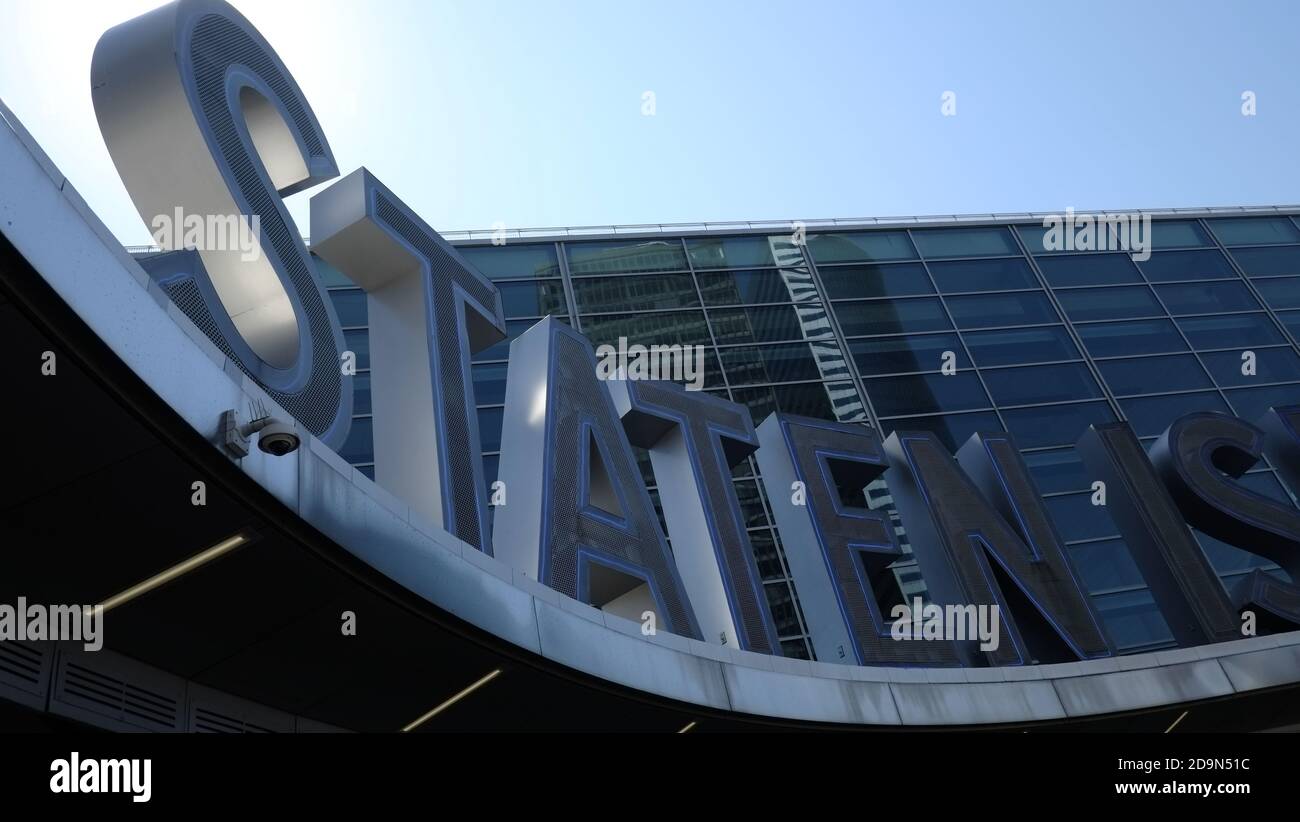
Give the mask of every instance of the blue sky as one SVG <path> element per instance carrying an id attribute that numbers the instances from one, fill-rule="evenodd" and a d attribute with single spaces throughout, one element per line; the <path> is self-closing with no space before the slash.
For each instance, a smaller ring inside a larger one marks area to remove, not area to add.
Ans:
<path id="1" fill-rule="evenodd" d="M 1300 52 L 1295 43 L 1300 4 L 1290 2 L 867 3 L 689 2 L 449 2 L 445 0 L 327 0 L 236 3 L 294 72 L 323 124 L 344 173 L 364 164 L 438 230 L 484 228 L 747 219 L 782 219 L 1106 208 L 1300 203 Z M 149 240 L 112 166 L 95 123 L 88 80 L 93 45 L 104 28 L 158 5 L 153 1 L 47 2 L 0 0 L 0 93 L 123 243 Z M 291 197 L 291 209 L 305 231 L 307 193 Z M 1242 92 L 1256 94 L 1257 115 L 1242 116 Z M 956 116 L 941 113 L 943 92 L 956 93 Z M 641 113 L 646 91 L 654 92 L 654 116 Z"/>

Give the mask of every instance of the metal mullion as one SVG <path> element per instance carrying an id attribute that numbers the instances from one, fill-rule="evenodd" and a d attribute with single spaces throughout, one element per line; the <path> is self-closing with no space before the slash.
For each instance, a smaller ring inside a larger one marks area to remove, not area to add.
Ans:
<path id="1" fill-rule="evenodd" d="M 910 413 L 887 415 L 881 418 L 884 421 L 892 421 L 904 419 L 923 418 L 967 414 L 996 412 L 996 408 L 993 404 L 985 407 L 970 408 L 958 410 L 952 410 L 932 412 L 926 412 Z"/>
<path id="2" fill-rule="evenodd" d="M 894 332 L 886 334 L 854 335 L 845 338 L 851 340 L 860 339 L 877 339 L 916 335 L 955 334 L 959 336 L 969 333 L 974 333 L 990 331 L 1000 331 L 1055 327 L 1068 325 L 1064 322 L 1058 321 L 1056 322 L 1023 324 L 1023 325 L 992 326 L 967 329 L 957 329 L 955 326 L 951 328 L 926 331 Z M 929 296 L 935 299 L 935 294 Z"/>
<path id="3" fill-rule="evenodd" d="M 1210 354 L 1214 353 L 1237 352 L 1242 351 L 1239 346 L 1219 349 L 1201 349 L 1195 352 L 1189 350 L 1181 351 L 1157 352 L 1146 354 L 1127 354 L 1092 357 L 1097 362 L 1104 362 L 1129 359 L 1155 358 L 1185 355 L 1192 353 Z M 1292 347 L 1286 342 L 1255 346 L 1250 350 L 1266 350 Z"/>
<path id="4" fill-rule="evenodd" d="M 560 277 L 568 306 L 567 314 L 575 330 L 581 332 L 581 322 L 579 318 L 579 310 L 572 284 L 572 276 L 568 268 L 566 243 L 562 241 L 555 241 L 553 245 L 556 253 L 560 269 Z"/>
<path id="5" fill-rule="evenodd" d="M 1300 386 L 1300 380 L 1296 380 L 1261 383 L 1257 385 L 1245 385 L 1221 387 L 1211 379 L 1213 386 L 1190 389 L 1183 389 L 1146 393 L 1117 395 L 1121 399 L 1132 399 L 1144 397 L 1154 397 L 1173 396 L 1197 393 L 1204 393 L 1217 389 L 1222 393 L 1228 390 L 1247 390 L 1255 388 L 1262 388 L 1292 385 Z"/>

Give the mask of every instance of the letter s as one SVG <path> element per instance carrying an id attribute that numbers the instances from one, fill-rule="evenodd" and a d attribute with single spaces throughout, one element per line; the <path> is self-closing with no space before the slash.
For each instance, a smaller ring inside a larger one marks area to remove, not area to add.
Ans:
<path id="1" fill-rule="evenodd" d="M 98 42 L 92 62 L 92 97 L 104 141 L 133 201 L 147 225 L 160 215 L 199 217 L 210 227 L 237 216 L 261 228 L 256 253 L 206 236 L 195 251 L 160 255 L 141 262 L 169 297 L 251 378 L 325 443 L 338 448 L 346 438 L 351 423 L 352 379 L 337 366 L 345 346 L 337 317 L 314 272 L 313 261 L 281 198 L 338 176 L 337 165 L 317 119 L 282 61 L 245 17 L 220 0 L 179 0 L 110 29 Z"/>

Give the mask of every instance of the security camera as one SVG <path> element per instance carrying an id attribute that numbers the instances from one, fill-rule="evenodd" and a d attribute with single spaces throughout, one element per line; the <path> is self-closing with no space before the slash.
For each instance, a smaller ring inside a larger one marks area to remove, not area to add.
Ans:
<path id="1" fill-rule="evenodd" d="M 284 456 L 297 450 L 301 441 L 292 424 L 270 416 L 263 404 L 251 404 L 251 420 L 247 423 L 240 425 L 238 412 L 233 409 L 223 412 L 221 428 L 223 443 L 232 456 L 241 459 L 249 454 L 250 439 L 254 434 L 258 434 L 258 447 L 262 451 L 273 456 Z"/>
<path id="2" fill-rule="evenodd" d="M 293 452 L 299 447 L 300 440 L 292 426 L 275 418 L 268 418 L 261 430 L 258 440 L 258 446 L 263 452 L 276 456 L 283 456 Z"/>

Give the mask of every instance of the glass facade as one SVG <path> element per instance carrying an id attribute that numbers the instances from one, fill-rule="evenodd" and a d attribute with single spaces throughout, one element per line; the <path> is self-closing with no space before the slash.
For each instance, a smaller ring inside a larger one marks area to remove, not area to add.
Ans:
<path id="1" fill-rule="evenodd" d="M 1105 508 L 1091 504 L 1091 480 L 1071 446 L 1090 423 L 1125 419 L 1148 444 L 1177 416 L 1195 410 L 1224 411 L 1252 421 L 1271 405 L 1300 402 L 1300 223 L 1288 216 L 1155 220 L 1151 258 L 1137 262 L 1127 253 L 1044 251 L 1042 223 L 820 230 L 797 243 L 793 234 L 696 234 L 458 244 L 462 253 L 501 289 L 511 340 L 549 313 L 583 331 L 594 343 L 697 344 L 706 347 L 706 390 L 750 407 L 756 425 L 774 410 L 875 426 L 885 435 L 897 428 L 932 430 L 954 451 L 977 429 L 1013 432 L 1101 615 L 1122 650 L 1132 652 L 1172 645 L 1169 632 Z M 754 459 L 733 471 L 737 491 L 785 654 L 809 658 L 810 644 Z M 357 423 L 343 456 L 373 476 L 365 301 L 360 291 L 322 263 L 322 272 L 361 368 L 356 390 Z M 487 481 L 497 477 L 508 340 L 474 356 L 473 371 Z M 1258 567 L 1283 573 L 1261 559 L 1198 534 L 1209 558 L 1226 580 Z M 1291 503 L 1292 498 L 1269 466 L 1262 465 L 1241 480 L 1260 492 Z M 924 582 L 909 556 L 894 566 L 901 596 L 924 595 Z M 887 486 L 879 481 L 867 489 L 867 505 L 893 512 Z M 641 453 L 643 472 L 656 501 L 648 459 Z M 906 532 L 894 516 L 905 549 Z"/>

